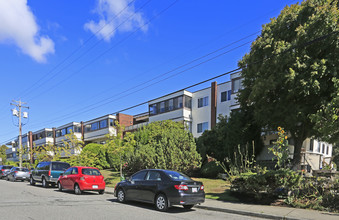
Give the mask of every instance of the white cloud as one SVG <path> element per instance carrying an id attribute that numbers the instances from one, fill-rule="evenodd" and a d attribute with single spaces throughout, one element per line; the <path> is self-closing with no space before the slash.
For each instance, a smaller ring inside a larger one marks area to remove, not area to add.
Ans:
<path id="1" fill-rule="evenodd" d="M 138 28 L 141 28 L 142 31 L 147 31 L 147 27 L 141 12 L 135 12 L 135 7 L 134 9 L 133 2 L 127 9 L 126 7 L 132 0 L 97 0 L 97 6 L 93 13 L 98 14 L 100 18 L 98 22 L 92 20 L 85 24 L 84 26 L 86 30 L 89 30 L 93 33 L 99 38 L 103 38 L 105 41 L 109 41 L 115 34 L 117 30 L 124 32 L 133 31 Z"/>
<path id="2" fill-rule="evenodd" d="M 40 36 L 38 32 L 39 32 L 39 28 L 36 22 L 33 14 L 27 4 L 27 0 L 0 0 L 0 42 L 5 43 L 12 43 L 19 47 L 23 53 L 29 55 L 34 59 L 39 62 L 44 62 L 46 59 L 46 55 L 50 53 L 54 53 L 54 44 L 52 40 L 47 36 Z"/>

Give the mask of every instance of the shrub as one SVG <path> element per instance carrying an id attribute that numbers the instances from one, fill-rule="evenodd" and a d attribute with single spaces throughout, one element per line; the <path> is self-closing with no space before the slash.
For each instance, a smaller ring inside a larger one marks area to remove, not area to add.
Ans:
<path id="1" fill-rule="evenodd" d="M 202 166 L 201 171 L 200 170 L 202 176 L 208 178 L 217 178 L 218 174 L 224 172 L 223 168 L 216 163 L 216 161 L 212 161 L 207 163 L 206 163 Z"/>

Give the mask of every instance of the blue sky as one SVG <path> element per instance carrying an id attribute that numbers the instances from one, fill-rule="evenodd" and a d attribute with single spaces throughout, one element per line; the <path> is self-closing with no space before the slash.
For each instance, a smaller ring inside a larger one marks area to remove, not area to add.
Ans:
<path id="1" fill-rule="evenodd" d="M 250 42 L 255 39 L 263 24 L 269 22 L 271 17 L 276 17 L 286 5 L 297 3 L 297 1 L 268 0 L 256 1 L 242 0 L 236 1 L 214 0 L 210 1 L 196 0 L 102 0 L 74 1 L 64 0 L 52 1 L 0 0 L 0 144 L 18 135 L 18 129 L 15 125 L 17 120 L 11 116 L 10 101 L 20 99 L 29 106 L 29 120 L 24 122 L 23 132 L 36 131 L 45 127 L 49 128 L 57 127 L 72 121 L 84 121 L 121 110 L 183 88 L 231 70 L 237 68 L 237 62 L 250 48 Z M 127 114 L 137 114 L 147 111 L 147 105 L 123 112 Z M 209 82 L 189 91 L 193 91 L 210 86 Z M 216 80 L 220 83 L 230 79 L 226 76 Z"/>

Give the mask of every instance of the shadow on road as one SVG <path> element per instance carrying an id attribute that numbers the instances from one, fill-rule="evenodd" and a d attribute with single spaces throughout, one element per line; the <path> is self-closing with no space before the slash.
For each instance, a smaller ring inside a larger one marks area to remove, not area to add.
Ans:
<path id="1" fill-rule="evenodd" d="M 132 206 L 135 206 L 146 209 L 158 212 L 155 208 L 155 205 L 153 204 L 145 203 L 134 201 L 128 201 L 124 203 L 120 203 L 120 204 Z M 178 213 L 193 212 L 196 210 L 194 209 L 184 209 L 183 207 L 177 206 L 171 206 L 166 213 L 174 214 Z M 114 203 L 119 203 L 117 199 L 107 199 L 107 201 Z"/>

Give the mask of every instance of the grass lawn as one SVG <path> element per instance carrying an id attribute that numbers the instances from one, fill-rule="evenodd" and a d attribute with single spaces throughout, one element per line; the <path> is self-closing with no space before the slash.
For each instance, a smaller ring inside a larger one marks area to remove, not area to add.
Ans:
<path id="1" fill-rule="evenodd" d="M 205 188 L 206 198 L 233 202 L 238 202 L 238 199 L 230 195 L 230 183 L 227 181 L 220 179 L 197 178 L 196 178 L 193 178 L 194 180 L 203 182 Z M 119 172 L 117 172 L 112 169 L 107 169 L 105 170 L 101 170 L 101 172 L 104 177 L 106 184 L 107 187 L 114 187 L 120 180 Z"/>
<path id="2" fill-rule="evenodd" d="M 115 171 L 112 169 L 105 169 L 107 170 L 102 170 L 100 171 L 104 177 L 104 179 L 106 183 L 106 187 L 115 187 L 116 183 L 120 182 L 120 173 Z"/>

